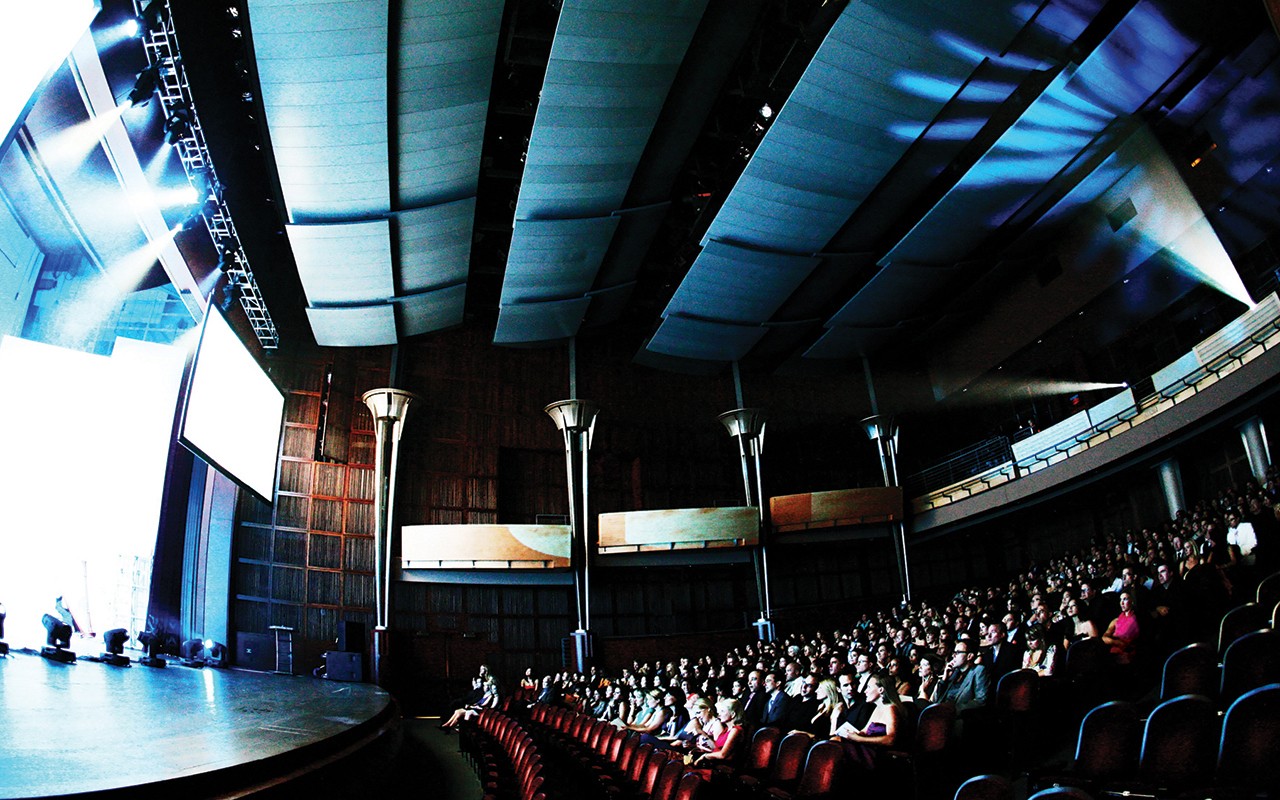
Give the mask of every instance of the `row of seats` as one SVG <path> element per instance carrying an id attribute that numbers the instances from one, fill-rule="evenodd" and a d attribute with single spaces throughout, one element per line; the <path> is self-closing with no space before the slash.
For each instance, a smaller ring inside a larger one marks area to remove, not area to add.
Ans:
<path id="1" fill-rule="evenodd" d="M 565 791 L 575 797 L 630 798 L 637 800 L 696 800 L 703 792 L 706 782 L 702 775 L 687 768 L 681 755 L 643 743 L 638 735 L 582 713 L 563 708 L 534 705 L 529 718 L 535 730 L 566 766 L 564 777 Z"/>
<path id="2" fill-rule="evenodd" d="M 542 758 L 533 739 L 520 724 L 504 713 L 496 710 L 485 709 L 477 716 L 474 726 L 462 725 L 461 747 L 475 769 L 483 787 L 483 800 L 547 800 L 546 782 Z"/>
<path id="3" fill-rule="evenodd" d="M 1064 775 L 1040 775 L 1034 784 L 1074 785 L 1082 788 L 1162 796 L 1210 786 L 1220 793 L 1277 792 L 1280 788 L 1280 682 L 1243 692 L 1222 714 L 1210 698 L 1194 694 L 1178 695 L 1159 704 L 1144 721 L 1137 705 L 1122 701 L 1110 701 L 1091 710 L 1080 723 L 1074 759 Z"/>

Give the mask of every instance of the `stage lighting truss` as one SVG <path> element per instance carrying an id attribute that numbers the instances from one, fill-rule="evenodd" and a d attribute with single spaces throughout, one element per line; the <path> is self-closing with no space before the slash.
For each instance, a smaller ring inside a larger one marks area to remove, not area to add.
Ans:
<path id="1" fill-rule="evenodd" d="M 231 266 L 226 279 L 237 289 L 243 309 L 261 346 L 268 350 L 279 348 L 279 336 L 248 262 L 230 213 L 223 199 L 222 187 L 216 175 L 179 52 L 177 38 L 167 0 L 153 0 L 145 6 L 153 15 L 141 37 L 149 63 L 158 68 L 159 79 L 156 91 L 165 119 L 180 118 L 182 124 L 166 128 L 189 180 L 201 194 L 201 215 L 218 252 L 219 261 Z M 143 0 L 133 0 L 135 13 L 141 18 L 144 12 Z M 165 13 L 154 13 L 158 2 Z"/>

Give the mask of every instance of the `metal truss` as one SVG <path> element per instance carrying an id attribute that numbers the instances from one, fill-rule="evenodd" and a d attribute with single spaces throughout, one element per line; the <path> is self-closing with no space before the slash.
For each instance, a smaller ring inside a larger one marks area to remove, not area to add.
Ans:
<path id="1" fill-rule="evenodd" d="M 188 179 L 202 196 L 201 216 L 215 246 L 227 280 L 238 290 L 241 305 L 263 349 L 276 349 L 279 345 L 279 337 L 248 262 L 229 210 L 223 199 L 223 187 L 216 174 L 182 63 L 168 0 L 162 0 L 164 13 L 143 23 L 142 40 L 150 66 L 156 69 L 156 92 L 166 123 L 166 134 L 172 129 L 179 135 L 174 144 Z M 135 13 L 143 19 L 144 0 L 133 0 Z M 169 123 L 175 118 L 180 120 L 175 126 Z M 145 3 L 148 8 L 155 3 Z"/>

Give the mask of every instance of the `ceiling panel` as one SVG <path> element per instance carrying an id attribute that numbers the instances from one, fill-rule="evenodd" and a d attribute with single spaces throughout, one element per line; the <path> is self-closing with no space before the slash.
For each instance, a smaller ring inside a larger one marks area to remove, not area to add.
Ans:
<path id="1" fill-rule="evenodd" d="M 662 315 L 696 316 L 741 324 L 760 324 L 768 321 L 776 310 L 817 265 L 819 259 L 753 250 L 719 242 L 710 242 L 700 253 Z"/>
<path id="2" fill-rule="evenodd" d="M 401 11 L 398 43 L 396 109 L 396 151 L 399 157 L 397 208 L 406 209 L 475 195 L 494 61 L 497 50 L 503 7 L 502 0 L 406 0 Z"/>
<path id="3" fill-rule="evenodd" d="M 389 243 L 389 224 L 385 219 L 380 221 L 318 225 L 290 225 L 286 227 L 308 303 L 313 306 L 361 304 L 388 300 L 395 294 Z"/>
<path id="4" fill-rule="evenodd" d="M 475 198 L 461 200 L 401 213 L 395 216 L 397 232 L 396 242 L 399 251 L 397 289 L 399 294 L 409 294 L 465 282 L 468 275 L 475 210 Z"/>
<path id="5" fill-rule="evenodd" d="M 457 285 L 397 298 L 395 305 L 398 311 L 401 335 L 405 338 L 460 325 L 464 320 L 466 284 Z"/>
<path id="6" fill-rule="evenodd" d="M 397 338 L 394 309 L 389 303 L 373 306 L 307 308 L 306 312 L 317 343 L 322 346 L 349 347 L 376 346 L 396 344 Z"/>
<path id="7" fill-rule="evenodd" d="M 671 316 L 665 318 L 645 348 L 661 355 L 712 361 L 737 361 L 745 357 L 767 332 L 764 327 L 751 325 L 739 325 Z"/>
<path id="8" fill-rule="evenodd" d="M 502 305 L 499 312 L 499 318 L 494 340 L 495 344 L 515 344 L 556 341 L 574 336 L 581 326 L 588 308 L 592 301 L 588 296 L 570 299 Z"/>
<path id="9" fill-rule="evenodd" d="M 387 4 L 357 0 L 250 0 L 257 68 L 281 186 L 291 222 L 325 221 L 388 211 L 390 207 L 387 120 Z"/>

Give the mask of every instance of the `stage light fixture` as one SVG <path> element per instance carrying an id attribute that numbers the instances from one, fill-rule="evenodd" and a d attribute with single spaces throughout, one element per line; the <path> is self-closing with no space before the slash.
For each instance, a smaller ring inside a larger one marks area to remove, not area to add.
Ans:
<path id="1" fill-rule="evenodd" d="M 183 107 L 173 109 L 164 124 L 165 140 L 167 144 L 174 145 L 191 134 L 191 125 L 192 121 L 190 109 Z"/>
<path id="2" fill-rule="evenodd" d="M 42 648 L 41 655 L 47 659 L 63 663 L 73 663 L 77 657 L 75 653 L 69 650 L 72 631 L 72 626 L 50 614 L 44 614 L 41 621 L 47 632 L 46 646 Z"/>
<path id="3" fill-rule="evenodd" d="M 193 667 L 204 667 L 204 662 L 203 656 L 204 650 L 204 643 L 198 639 L 189 639 L 183 641 L 179 649 L 179 654 L 183 665 Z"/>
<path id="4" fill-rule="evenodd" d="M 227 650 L 226 646 L 221 643 L 211 640 L 204 641 L 204 663 L 208 666 L 218 668 L 226 667 Z"/>
<path id="5" fill-rule="evenodd" d="M 161 654 L 163 638 L 157 631 L 149 630 L 139 635 L 139 642 L 146 648 L 147 654 L 139 662 L 144 665 L 157 668 L 163 668 L 167 666 L 167 662 Z"/>
<path id="6" fill-rule="evenodd" d="M 0 602 L 0 657 L 7 656 L 9 649 L 8 644 L 3 641 L 4 635 L 4 624 L 7 613 L 4 604 Z"/>
<path id="7" fill-rule="evenodd" d="M 148 102 L 156 90 L 159 84 L 160 72 L 158 65 L 152 64 L 138 73 L 134 86 L 127 96 L 131 106 L 137 107 Z"/>
<path id="8" fill-rule="evenodd" d="M 142 26 L 149 30 L 162 28 L 168 16 L 168 6 L 166 0 L 153 0 L 143 8 L 140 20 Z"/>

